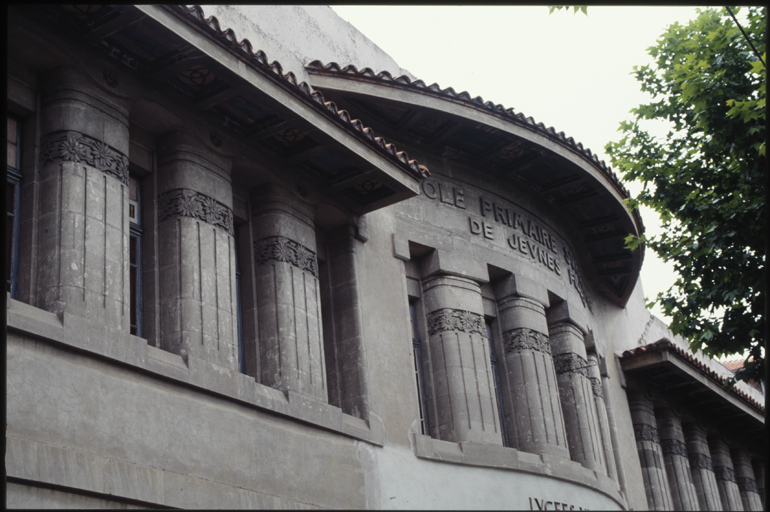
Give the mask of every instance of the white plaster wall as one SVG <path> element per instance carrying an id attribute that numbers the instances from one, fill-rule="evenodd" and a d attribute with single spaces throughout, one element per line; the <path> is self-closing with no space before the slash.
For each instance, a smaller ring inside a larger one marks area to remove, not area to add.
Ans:
<path id="1" fill-rule="evenodd" d="M 574 510 L 584 509 L 599 510 L 619 510 L 617 503 L 602 494 L 579 485 L 527 473 L 435 462 L 417 458 L 409 447 L 390 445 L 377 449 L 360 442 L 361 457 L 369 460 L 372 470 L 378 474 L 380 486 L 367 486 L 367 505 L 372 508 L 403 510 L 408 509 L 430 509 L 463 510 L 481 509 L 492 510 L 523 510 L 538 509 L 534 502 L 530 505 L 529 497 L 574 505 Z"/>
<path id="2" fill-rule="evenodd" d="M 216 16 L 222 29 L 232 28 L 239 40 L 249 39 L 255 52 L 261 49 L 270 61 L 279 61 L 285 73 L 292 70 L 300 81 L 308 81 L 304 65 L 316 59 L 326 63 L 334 61 L 343 66 L 352 64 L 359 68 L 370 67 L 376 72 L 386 70 L 395 76 L 403 74 L 415 79 L 410 73 L 402 68 L 387 54 L 349 23 L 338 16 L 328 5 L 203 5 L 204 16 Z"/>

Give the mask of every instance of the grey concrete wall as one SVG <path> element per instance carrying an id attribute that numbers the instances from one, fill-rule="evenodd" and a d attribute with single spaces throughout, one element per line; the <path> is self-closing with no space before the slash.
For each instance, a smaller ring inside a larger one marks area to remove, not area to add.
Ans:
<path id="1" fill-rule="evenodd" d="M 187 508 L 293 508 L 308 505 L 336 508 L 365 508 L 366 477 L 356 441 L 245 406 L 236 400 L 226 400 L 208 392 L 172 383 L 92 356 L 12 333 L 8 338 L 7 448 L 6 467 L 9 476 L 106 495 L 112 494 L 151 503 Z M 17 502 L 22 504 L 24 491 L 17 490 Z"/>
<path id="2" fill-rule="evenodd" d="M 315 59 L 328 63 L 336 62 L 342 65 L 353 64 L 359 68 L 370 67 L 376 72 L 387 70 L 395 76 L 404 74 L 414 78 L 388 55 L 354 27 L 337 15 L 330 6 L 310 5 L 244 5 L 239 6 L 217 5 L 202 5 L 205 16 L 216 16 L 223 28 L 232 28 L 240 39 L 248 39 L 252 44 L 253 50 L 263 50 L 269 59 L 280 62 L 285 72 L 291 71 L 301 80 L 308 81 L 304 65 Z"/>

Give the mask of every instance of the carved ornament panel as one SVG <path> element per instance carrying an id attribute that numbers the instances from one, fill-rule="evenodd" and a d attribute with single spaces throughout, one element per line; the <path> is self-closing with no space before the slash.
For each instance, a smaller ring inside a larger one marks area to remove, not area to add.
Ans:
<path id="1" fill-rule="evenodd" d="M 554 356 L 554 364 L 555 370 L 558 375 L 565 373 L 577 373 L 585 377 L 588 377 L 588 364 L 587 360 L 578 354 L 570 352 Z"/>
<path id="2" fill-rule="evenodd" d="M 486 325 L 482 316 L 469 311 L 446 308 L 431 312 L 428 316 L 428 325 L 429 335 L 433 335 L 440 332 L 447 331 L 456 331 L 465 332 L 471 334 L 477 334 L 483 337 L 487 337 Z"/>
<path id="3" fill-rule="evenodd" d="M 129 175 L 128 166 L 128 157 L 102 141 L 96 139 L 76 131 L 65 131 L 63 132 L 54 132 L 45 136 L 42 142 L 42 163 L 59 160 L 80 163 L 84 163 L 121 180 L 124 184 L 128 184 Z"/>
<path id="4" fill-rule="evenodd" d="M 318 266 L 316 254 L 310 249 L 295 241 L 285 237 L 279 236 L 273 236 L 260 239 L 254 243 L 256 264 L 261 265 L 277 261 L 291 264 L 295 267 L 312 275 L 313 277 L 318 278 Z"/>
<path id="5" fill-rule="evenodd" d="M 512 352 L 519 352 L 525 350 L 532 350 L 551 355 L 551 350 L 548 337 L 541 332 L 526 328 L 516 328 L 503 333 L 503 344 L 505 353 Z"/>
<path id="6" fill-rule="evenodd" d="M 206 195 L 189 189 L 175 189 L 163 193 L 158 196 L 159 222 L 172 218 L 183 217 L 188 217 L 200 220 L 224 230 L 230 235 L 234 236 L 233 215 L 231 208 Z"/>
<path id="7" fill-rule="evenodd" d="M 637 441 L 647 441 L 656 443 L 660 443 L 658 432 L 656 427 L 646 424 L 634 424 L 634 434 Z"/>

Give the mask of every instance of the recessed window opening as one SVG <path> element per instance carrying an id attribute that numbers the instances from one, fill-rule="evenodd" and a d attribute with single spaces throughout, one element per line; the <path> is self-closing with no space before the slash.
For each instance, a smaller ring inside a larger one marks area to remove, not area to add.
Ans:
<path id="1" fill-rule="evenodd" d="M 7 173 L 6 206 L 7 211 L 6 222 L 6 270 L 7 290 L 14 300 L 18 297 L 19 232 L 20 226 L 20 190 L 22 178 L 20 160 L 20 124 L 16 118 L 8 115 L 7 120 Z"/>
<path id="2" fill-rule="evenodd" d="M 140 182 L 132 175 L 129 179 L 129 239 L 130 245 L 129 249 L 130 281 L 130 333 L 137 336 L 142 337 L 142 238 L 141 215 L 141 199 Z"/>

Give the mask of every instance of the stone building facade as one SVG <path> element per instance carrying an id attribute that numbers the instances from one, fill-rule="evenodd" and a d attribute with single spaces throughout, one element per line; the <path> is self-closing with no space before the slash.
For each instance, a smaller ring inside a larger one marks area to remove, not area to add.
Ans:
<path id="1" fill-rule="evenodd" d="M 729 371 L 700 354 L 693 354 L 645 309 L 639 277 L 643 253 L 624 249 L 624 236 L 643 233 L 642 219 L 622 206 L 628 193 L 614 173 L 578 142 L 509 109 L 415 79 L 327 7 L 66 5 L 8 8 L 7 349 L 6 505 L 24 508 L 422 508 L 762 510 L 764 501 L 764 399 L 754 387 L 724 388 Z"/>

